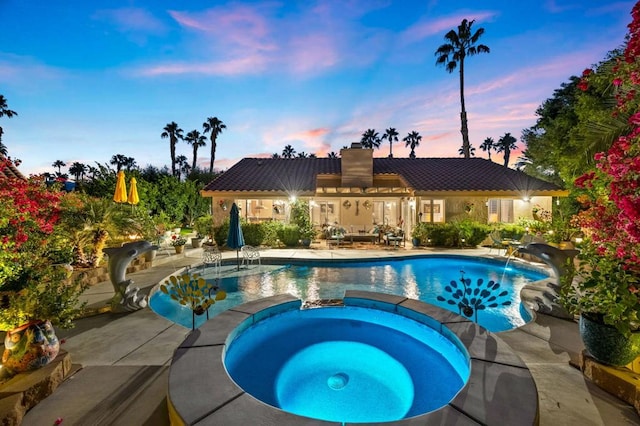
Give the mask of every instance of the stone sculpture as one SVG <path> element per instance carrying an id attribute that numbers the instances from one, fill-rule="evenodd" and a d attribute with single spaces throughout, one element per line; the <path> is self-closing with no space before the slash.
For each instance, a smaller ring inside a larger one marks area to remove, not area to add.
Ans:
<path id="1" fill-rule="evenodd" d="M 114 288 L 114 296 L 111 302 L 111 307 L 113 312 L 129 312 L 141 309 L 147 306 L 147 296 L 142 296 L 138 294 L 140 289 L 133 286 L 133 281 L 125 278 L 126 270 L 133 259 L 149 251 L 156 250 L 160 247 L 147 241 L 135 241 L 137 242 L 125 243 L 121 247 L 107 248 L 103 250 L 109 256 L 108 265 L 108 269 L 109 277 Z"/>

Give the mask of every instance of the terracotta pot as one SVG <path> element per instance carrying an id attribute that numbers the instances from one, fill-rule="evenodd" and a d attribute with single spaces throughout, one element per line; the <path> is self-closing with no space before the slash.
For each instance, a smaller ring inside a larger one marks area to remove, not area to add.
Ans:
<path id="1" fill-rule="evenodd" d="M 184 250 L 184 245 L 179 245 L 181 246 L 174 246 L 174 247 L 176 254 L 179 254 L 183 252 Z"/>
<path id="2" fill-rule="evenodd" d="M 615 366 L 623 366 L 628 364 L 640 355 L 640 333 L 634 333 L 628 337 L 619 332 L 616 328 L 598 321 L 598 317 L 584 314 L 580 316 L 579 328 L 582 339 L 588 352 L 600 363 Z"/>
<path id="3" fill-rule="evenodd" d="M 46 365 L 56 358 L 59 351 L 60 345 L 54 329 L 50 321 L 42 321 L 38 320 L 29 322 L 7 332 L 4 341 L 5 348 L 2 358 L 3 369 L 7 369 L 10 374 L 14 374 L 37 369 Z"/>

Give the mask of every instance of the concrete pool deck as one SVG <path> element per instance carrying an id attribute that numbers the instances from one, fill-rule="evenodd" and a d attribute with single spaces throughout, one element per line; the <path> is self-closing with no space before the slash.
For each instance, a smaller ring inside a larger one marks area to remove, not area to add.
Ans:
<path id="1" fill-rule="evenodd" d="M 53 425 L 57 419 L 62 419 L 64 425 L 168 425 L 169 421 L 166 399 L 169 366 L 175 350 L 184 340 L 190 330 L 159 317 L 148 308 L 126 314 L 104 313 L 78 320 L 73 330 L 58 330 L 58 337 L 65 340 L 61 348 L 70 353 L 73 364 L 72 374 L 49 396 L 28 412 L 23 420 L 23 425 Z M 540 425 L 627 425 L 640 424 L 640 418 L 631 406 L 608 394 L 590 381 L 577 369 L 568 364 L 571 359 L 575 359 L 583 348 L 575 322 L 562 320 L 539 314 L 535 321 L 521 328 L 498 334 L 526 364 L 534 378 L 538 390 Z M 438 253 L 429 249 L 371 250 L 340 249 L 297 249 L 265 250 L 261 252 L 263 258 L 272 257 L 315 260 L 324 259 L 392 258 L 416 254 Z M 200 264 L 201 249 L 186 250 L 185 256 L 169 256 L 158 258 L 153 268 L 127 275 L 144 291 L 148 291 L 167 276 L 187 266 Z M 111 282 L 104 282 L 90 288 L 82 297 L 97 312 L 107 305 L 113 294 Z M 461 250 L 447 250 L 446 254 L 488 255 L 489 249 L 465 249 Z M 224 259 L 235 259 L 236 252 L 223 252 Z"/>

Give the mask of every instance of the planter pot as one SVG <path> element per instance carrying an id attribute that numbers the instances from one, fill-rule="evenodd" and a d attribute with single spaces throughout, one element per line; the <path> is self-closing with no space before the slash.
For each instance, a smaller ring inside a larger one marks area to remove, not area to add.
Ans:
<path id="1" fill-rule="evenodd" d="M 203 238 L 199 238 L 193 237 L 195 238 L 191 238 L 191 243 L 193 248 L 198 248 L 202 246 L 203 242 Z"/>
<path id="2" fill-rule="evenodd" d="M 412 243 L 413 247 L 419 247 L 420 245 L 420 240 L 417 238 L 412 238 Z"/>
<path id="3" fill-rule="evenodd" d="M 603 323 L 592 316 L 581 315 L 579 325 L 580 333 L 583 341 L 588 352 L 600 363 L 615 366 L 623 366 L 628 364 L 634 360 L 640 353 L 640 333 L 634 333 L 629 337 L 624 336 L 615 328 Z"/>
<path id="4" fill-rule="evenodd" d="M 184 249 L 184 245 L 179 245 L 181 246 L 174 246 L 175 252 L 177 254 L 183 253 Z"/>
<path id="5" fill-rule="evenodd" d="M 59 351 L 60 345 L 51 322 L 47 321 L 32 321 L 6 332 L 4 343 L 5 349 L 2 358 L 3 371 L 5 368 L 10 375 L 38 369 L 46 365 L 56 358 Z"/>
<path id="6" fill-rule="evenodd" d="M 302 239 L 301 242 L 303 247 L 307 248 L 310 247 L 311 243 L 311 239 Z"/>
<path id="7" fill-rule="evenodd" d="M 154 260 L 157 254 L 157 250 L 153 250 L 149 251 L 146 251 L 144 255 L 145 261 L 150 262 Z"/>

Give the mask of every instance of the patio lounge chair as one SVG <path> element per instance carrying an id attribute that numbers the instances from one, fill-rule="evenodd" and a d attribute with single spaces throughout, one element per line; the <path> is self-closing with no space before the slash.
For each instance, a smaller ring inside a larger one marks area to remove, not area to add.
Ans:
<path id="1" fill-rule="evenodd" d="M 246 245 L 241 248 L 241 251 L 243 256 L 242 265 L 244 266 L 246 262 L 247 267 L 255 261 L 257 261 L 260 266 L 261 262 L 260 254 L 259 250 L 255 247 Z"/>
<path id="2" fill-rule="evenodd" d="M 214 246 L 205 246 L 203 250 L 202 256 L 203 262 L 203 269 L 206 269 L 207 266 L 214 266 L 219 274 L 220 271 L 222 255 L 218 248 Z"/>
<path id="3" fill-rule="evenodd" d="M 497 249 L 498 253 L 498 255 L 500 255 L 500 251 L 501 249 L 505 249 L 505 254 L 506 252 L 506 247 L 504 246 L 500 231 L 496 230 L 493 230 L 489 235 L 491 239 L 491 244 L 489 253 L 491 253 L 491 250 L 496 249 Z"/>

